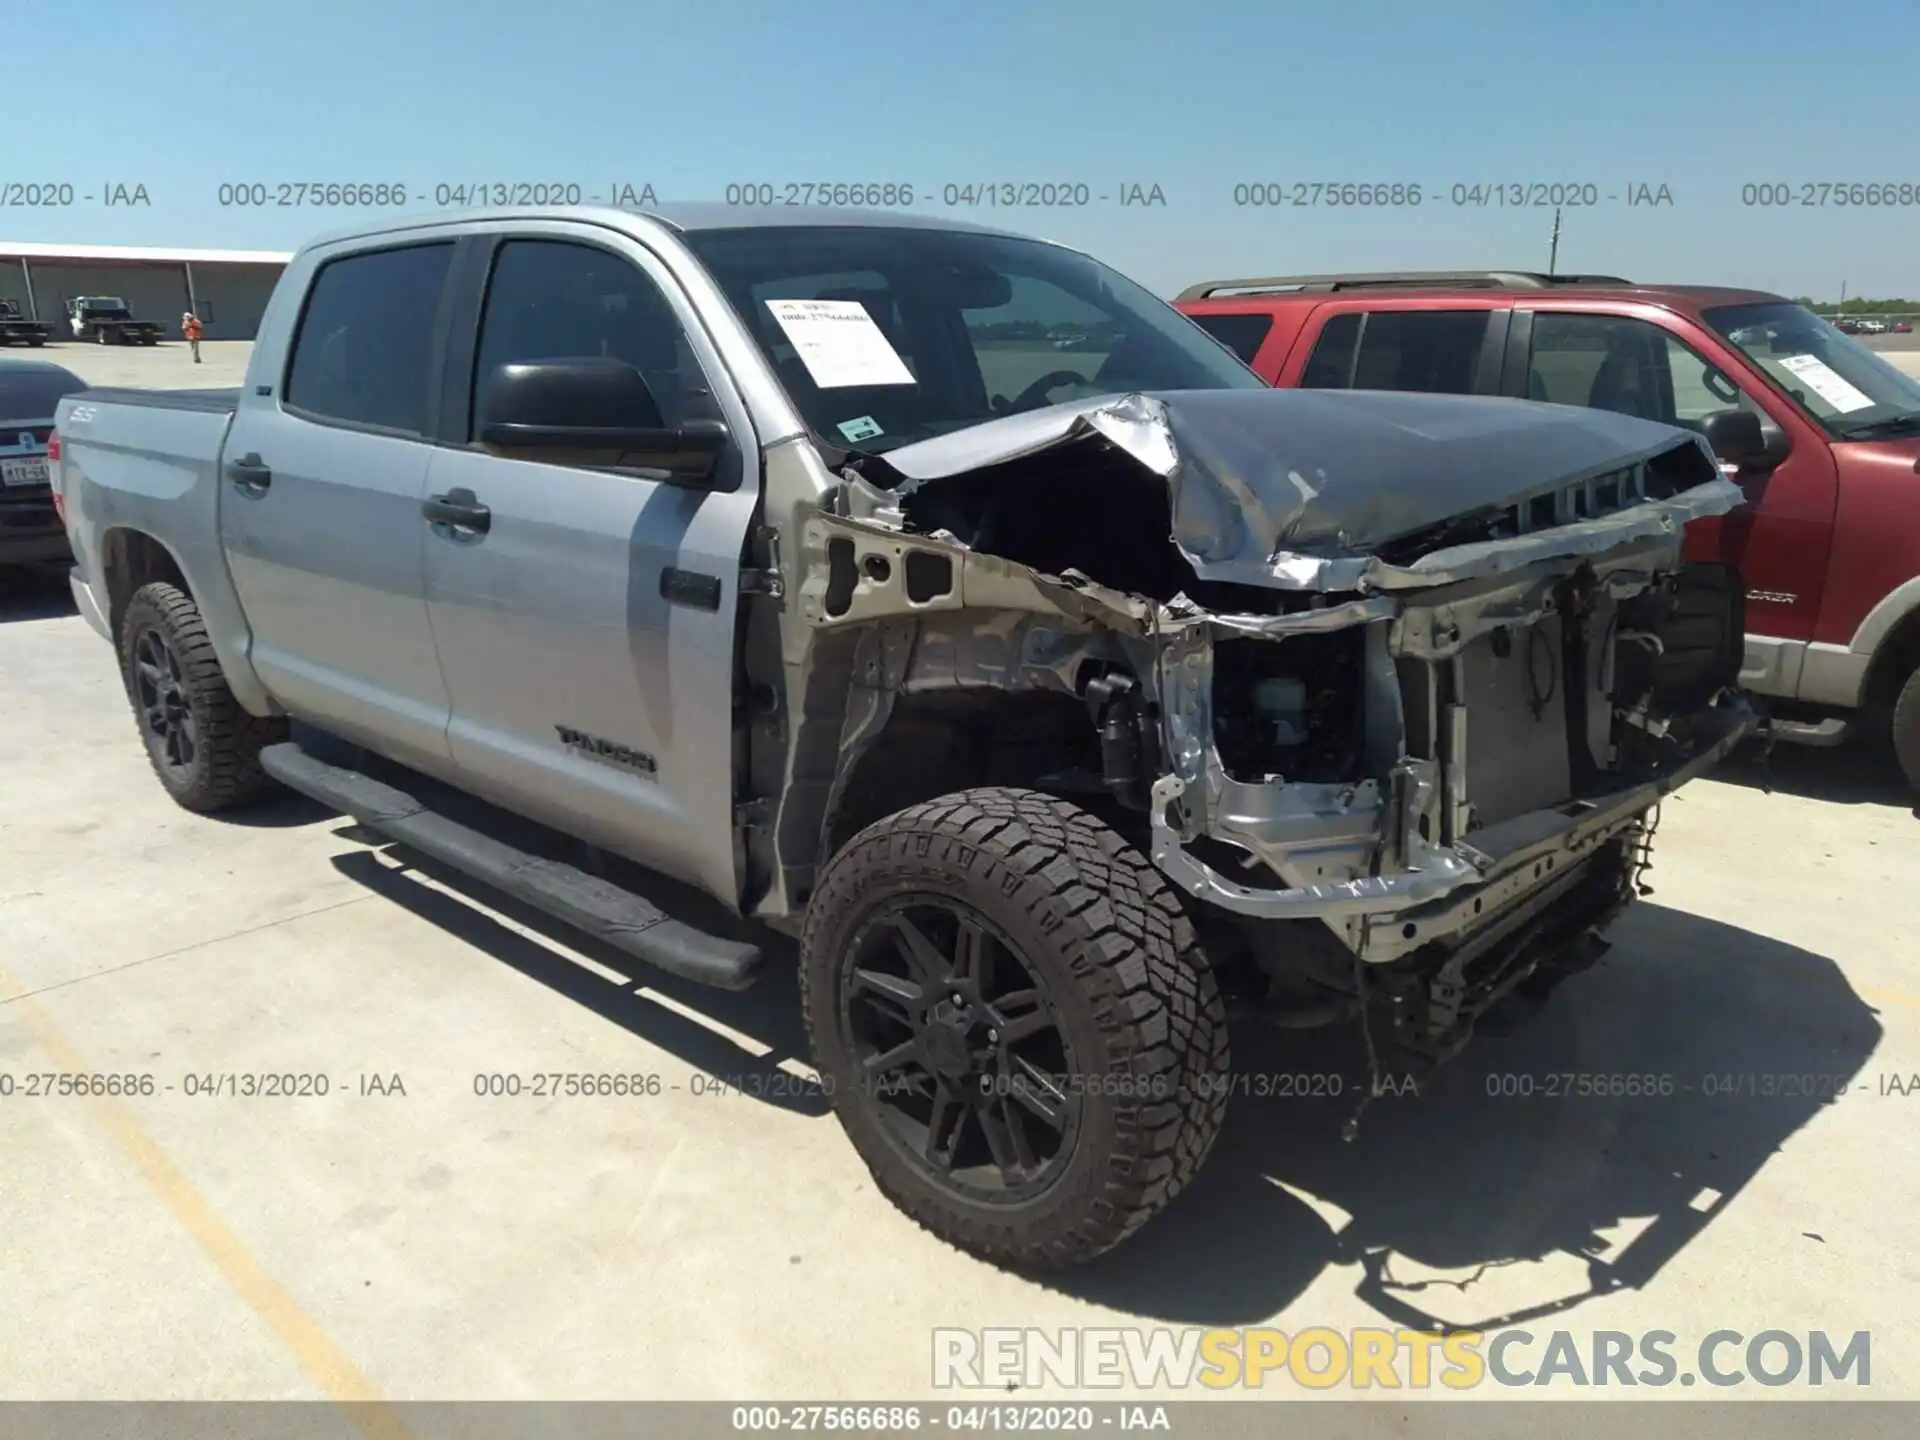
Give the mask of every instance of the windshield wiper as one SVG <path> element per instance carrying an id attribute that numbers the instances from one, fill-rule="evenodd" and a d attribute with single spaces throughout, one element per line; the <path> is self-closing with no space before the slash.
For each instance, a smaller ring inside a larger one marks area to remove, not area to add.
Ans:
<path id="1" fill-rule="evenodd" d="M 1898 434 L 1904 431 L 1920 428 L 1920 411 L 1843 428 L 1838 431 L 1841 438 L 1851 440 L 1872 438 Z"/>

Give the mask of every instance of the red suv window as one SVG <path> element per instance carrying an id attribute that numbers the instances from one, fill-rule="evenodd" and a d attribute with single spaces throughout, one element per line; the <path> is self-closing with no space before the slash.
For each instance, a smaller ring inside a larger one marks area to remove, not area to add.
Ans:
<path id="1" fill-rule="evenodd" d="M 1244 363 L 1250 366 L 1273 327 L 1273 316 L 1260 313 L 1219 314 L 1221 313 L 1191 315 L 1187 317 L 1232 351 Z"/>
<path id="2" fill-rule="evenodd" d="M 1300 388 L 1348 388 L 1462 394 L 1474 393 L 1492 310 L 1425 310 L 1345 312 L 1329 318 L 1319 336 L 1300 380 Z"/>

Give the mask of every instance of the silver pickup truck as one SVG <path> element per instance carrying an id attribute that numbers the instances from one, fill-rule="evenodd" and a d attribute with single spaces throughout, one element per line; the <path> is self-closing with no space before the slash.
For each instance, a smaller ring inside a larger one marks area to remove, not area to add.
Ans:
<path id="1" fill-rule="evenodd" d="M 1721 759 L 1757 722 L 1735 685 L 1744 629 L 1737 576 L 1680 560 L 1683 525 L 1741 501 L 1696 436 L 1621 415 L 1494 398 L 1272 390 L 1170 306 L 1073 249 L 939 219 L 717 207 L 662 214 L 521 210 L 368 226 L 307 245 L 283 274 L 238 392 L 93 391 L 60 404 L 54 475 L 76 556 L 75 599 L 116 653 L 158 779 L 188 810 L 222 811 L 283 783 L 683 978 L 742 988 L 783 933 L 797 939 L 804 1011 L 821 1085 L 882 1190 L 934 1233 L 998 1263 L 1068 1266 L 1121 1243 L 1188 1183 L 1216 1138 L 1230 1091 L 1229 1018 L 1358 1026 L 1380 1091 L 1392 1066 L 1443 1061 L 1484 1021 L 1507 1022 L 1596 957 L 1599 932 L 1634 896 L 1660 798 Z M 715 896 L 741 927 L 721 934 L 582 867 L 525 850 L 429 801 L 435 788 L 477 796 L 583 847 Z M 369 757 L 347 769 L 288 739 L 295 719 Z"/>

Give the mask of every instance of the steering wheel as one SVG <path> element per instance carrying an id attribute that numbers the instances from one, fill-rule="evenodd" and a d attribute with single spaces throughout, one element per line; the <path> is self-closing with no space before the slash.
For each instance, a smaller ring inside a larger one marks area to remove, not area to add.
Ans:
<path id="1" fill-rule="evenodd" d="M 1062 385 L 1069 383 L 1084 386 L 1088 384 L 1087 378 L 1078 372 L 1066 370 L 1055 370 L 1044 375 L 1027 386 L 1010 403 L 1010 413 L 1017 412 L 1044 405 L 1050 392 Z"/>

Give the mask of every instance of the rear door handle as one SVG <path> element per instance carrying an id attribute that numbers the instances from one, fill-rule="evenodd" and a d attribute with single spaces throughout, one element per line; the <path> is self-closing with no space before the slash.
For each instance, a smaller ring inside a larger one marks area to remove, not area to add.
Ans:
<path id="1" fill-rule="evenodd" d="M 227 463 L 227 475 L 238 488 L 252 494 L 262 494 L 270 487 L 272 480 L 272 471 L 262 460 L 258 453 L 251 452 Z"/>
<path id="2" fill-rule="evenodd" d="M 484 533 L 490 530 L 490 509 L 479 502 L 472 491 L 464 488 L 457 488 L 443 494 L 431 496 L 423 503 L 422 513 L 429 522 Z"/>

